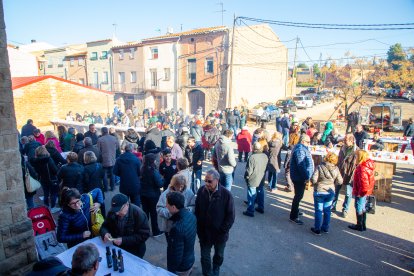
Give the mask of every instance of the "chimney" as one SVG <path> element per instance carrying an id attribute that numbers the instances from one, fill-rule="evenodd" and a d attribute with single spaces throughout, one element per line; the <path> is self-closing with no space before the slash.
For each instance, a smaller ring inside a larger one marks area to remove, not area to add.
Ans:
<path id="1" fill-rule="evenodd" d="M 32 39 L 31 42 L 32 43 L 36 43 L 36 39 Z"/>
<path id="2" fill-rule="evenodd" d="M 171 27 L 167 27 L 167 35 L 170 34 L 174 33 L 173 32 L 173 28 Z"/>

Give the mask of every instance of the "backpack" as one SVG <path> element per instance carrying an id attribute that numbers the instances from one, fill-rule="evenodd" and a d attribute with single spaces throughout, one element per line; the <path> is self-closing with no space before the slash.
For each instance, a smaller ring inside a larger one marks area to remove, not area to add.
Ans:
<path id="1" fill-rule="evenodd" d="M 33 208 L 28 211 L 28 216 L 31 220 L 32 222 L 32 226 L 34 233 L 35 236 L 40 235 L 46 233 L 50 231 L 54 231 L 56 227 L 56 225 L 52 215 L 50 212 L 49 208 L 45 206 L 38 206 L 40 207 Z"/>

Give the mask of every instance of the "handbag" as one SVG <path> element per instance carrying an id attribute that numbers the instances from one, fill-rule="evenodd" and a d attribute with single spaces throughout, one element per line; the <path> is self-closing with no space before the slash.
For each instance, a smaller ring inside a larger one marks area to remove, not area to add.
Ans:
<path id="1" fill-rule="evenodd" d="M 368 197 L 367 195 L 366 207 L 365 205 L 366 212 L 371 214 L 375 214 L 376 203 L 376 199 L 375 196 L 371 195 L 369 195 Z"/>
<path id="2" fill-rule="evenodd" d="M 37 191 L 41 186 L 40 182 L 32 177 L 31 177 L 28 169 L 26 165 L 25 176 L 25 182 L 26 190 L 30 193 Z"/>
<path id="3" fill-rule="evenodd" d="M 96 237 L 96 236 L 100 236 L 100 229 L 104 221 L 104 219 L 100 209 L 99 209 L 97 213 L 91 213 L 91 219 L 92 227 L 91 231 L 93 236 Z M 90 206 L 93 206 L 93 199 L 91 194 L 89 193 L 88 193 L 90 201 Z"/>

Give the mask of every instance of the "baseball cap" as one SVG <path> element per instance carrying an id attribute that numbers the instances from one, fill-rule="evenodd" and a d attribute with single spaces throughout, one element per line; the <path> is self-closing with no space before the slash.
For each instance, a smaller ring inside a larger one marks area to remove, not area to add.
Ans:
<path id="1" fill-rule="evenodd" d="M 119 212 L 123 205 L 127 203 L 128 202 L 128 198 L 126 195 L 122 194 L 117 194 L 112 198 L 111 203 L 111 207 L 110 211 L 115 213 L 118 212 Z"/>

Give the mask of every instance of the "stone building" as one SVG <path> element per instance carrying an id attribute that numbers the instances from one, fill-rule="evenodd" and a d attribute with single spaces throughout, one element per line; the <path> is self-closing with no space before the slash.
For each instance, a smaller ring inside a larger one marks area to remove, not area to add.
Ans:
<path id="1" fill-rule="evenodd" d="M 114 97 L 112 92 L 97 89 L 52 76 L 36 76 L 32 77 L 12 78 L 13 97 L 16 114 L 17 126 L 19 130 L 26 122 L 29 118 L 33 119 L 36 126 L 42 129 L 51 127 L 50 121 L 56 119 L 64 119 L 69 111 L 83 115 L 85 111 L 90 112 L 100 113 L 103 118 L 109 113 L 113 113 Z"/>
<path id="2" fill-rule="evenodd" d="M 0 219 L 0 275 L 23 275 L 31 269 L 32 263 L 37 260 L 37 254 L 35 248 L 31 221 L 27 218 L 23 187 L 22 174 L 18 144 L 15 114 L 11 84 L 11 78 L 7 51 L 5 26 L 3 8 L 3 1 L 0 0 Z"/>

